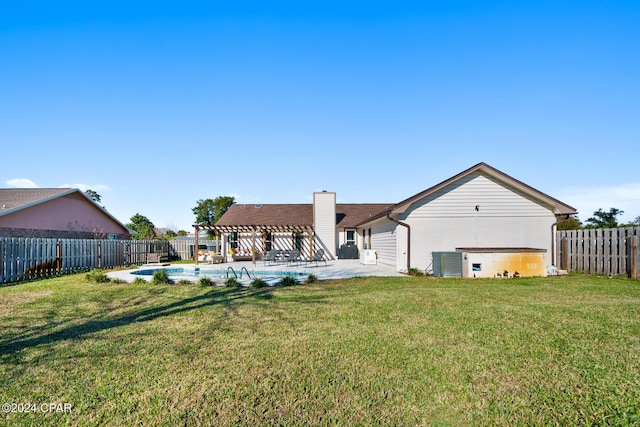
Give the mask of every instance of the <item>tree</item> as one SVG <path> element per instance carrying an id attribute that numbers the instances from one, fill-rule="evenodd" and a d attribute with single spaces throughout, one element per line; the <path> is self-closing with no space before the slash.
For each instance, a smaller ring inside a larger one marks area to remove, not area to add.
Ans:
<path id="1" fill-rule="evenodd" d="M 213 225 L 215 221 L 214 199 L 201 199 L 197 201 L 197 206 L 191 209 L 193 213 L 194 213 L 196 217 L 195 222 L 198 225 Z"/>
<path id="2" fill-rule="evenodd" d="M 582 224 L 578 218 L 577 215 L 571 215 L 570 217 L 563 221 L 558 224 L 557 227 L 558 230 L 576 230 L 581 229 L 582 225 Z"/>
<path id="3" fill-rule="evenodd" d="M 96 203 L 100 203 L 101 201 L 101 197 L 98 193 L 93 190 L 89 189 L 87 189 L 84 193 L 86 196 Z"/>
<path id="4" fill-rule="evenodd" d="M 584 228 L 616 228 L 620 226 L 618 223 L 617 217 L 625 212 L 616 208 L 610 208 L 609 212 L 605 212 L 601 209 L 599 209 L 592 214 L 594 215 L 585 221 L 588 225 Z"/>
<path id="5" fill-rule="evenodd" d="M 166 240 L 170 240 L 174 238 L 177 234 L 176 232 L 170 229 L 164 233 L 164 239 Z"/>
<path id="6" fill-rule="evenodd" d="M 196 225 L 213 225 L 221 218 L 231 205 L 235 203 L 235 198 L 231 196 L 220 196 L 213 200 L 212 199 L 198 200 L 196 208 L 195 206 L 192 210 L 196 217 Z"/>
<path id="7" fill-rule="evenodd" d="M 125 226 L 137 233 L 136 235 L 132 236 L 132 239 L 137 240 L 150 240 L 155 238 L 155 227 L 153 223 L 146 217 L 138 213 L 131 217 L 131 222 Z"/>

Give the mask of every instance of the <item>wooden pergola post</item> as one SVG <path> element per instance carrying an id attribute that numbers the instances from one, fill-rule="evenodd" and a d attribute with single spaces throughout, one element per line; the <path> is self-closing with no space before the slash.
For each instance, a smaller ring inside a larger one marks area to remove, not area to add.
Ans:
<path id="1" fill-rule="evenodd" d="M 195 265 L 198 265 L 198 257 L 199 237 L 199 233 L 200 229 L 198 225 L 195 225 L 194 228 L 195 228 L 194 247 L 194 259 Z"/>
<path id="2" fill-rule="evenodd" d="M 256 263 L 256 231 L 255 226 L 252 231 L 252 262 L 254 266 Z"/>

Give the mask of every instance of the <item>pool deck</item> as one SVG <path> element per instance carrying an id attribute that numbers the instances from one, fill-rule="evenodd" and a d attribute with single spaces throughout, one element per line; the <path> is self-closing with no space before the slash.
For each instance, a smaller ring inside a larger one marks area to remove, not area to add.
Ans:
<path id="1" fill-rule="evenodd" d="M 256 261 L 255 265 L 250 261 L 239 261 L 215 264 L 199 263 L 198 267 L 202 269 L 225 270 L 231 267 L 238 273 L 244 267 L 250 272 L 255 271 L 288 271 L 314 275 L 320 280 L 341 279 L 355 277 L 378 276 L 403 276 L 403 274 L 395 271 L 392 267 L 380 264 L 368 265 L 361 264 L 358 259 L 350 260 L 328 260 L 326 267 L 323 262 L 306 264 L 304 263 L 288 265 L 284 263 L 274 264 L 266 264 L 262 261 Z M 133 282 L 138 276 L 150 281 L 153 277 L 131 274 L 132 270 L 109 271 L 108 276 L 113 279 L 119 279 L 128 282 Z M 180 268 L 193 268 L 195 264 L 172 264 L 168 265 L 152 264 L 144 264 L 137 269 Z"/>

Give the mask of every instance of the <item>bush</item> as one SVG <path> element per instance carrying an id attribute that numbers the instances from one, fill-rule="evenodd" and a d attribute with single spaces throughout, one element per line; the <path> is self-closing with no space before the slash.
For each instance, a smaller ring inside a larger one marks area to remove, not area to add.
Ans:
<path id="1" fill-rule="evenodd" d="M 103 272 L 103 270 L 96 269 L 91 271 L 86 275 L 86 279 L 91 282 L 100 283 L 105 283 L 110 282 L 110 280 L 108 276 Z"/>
<path id="2" fill-rule="evenodd" d="M 136 277 L 134 281 L 133 280 L 133 284 L 146 284 L 147 282 L 146 280 L 140 277 Z"/>
<path id="3" fill-rule="evenodd" d="M 285 276 L 280 283 L 282 287 L 283 286 L 293 286 L 298 284 L 298 282 L 294 277 L 290 276 Z"/>
<path id="4" fill-rule="evenodd" d="M 231 277 L 227 279 L 226 279 L 225 283 L 224 281 L 226 287 L 231 287 L 231 288 L 240 286 L 240 284 L 236 278 L 235 277 Z"/>
<path id="5" fill-rule="evenodd" d="M 121 284 L 128 283 L 125 280 L 117 278 L 113 278 L 115 279 L 111 279 L 110 282 L 116 284 Z"/>
<path id="6" fill-rule="evenodd" d="M 315 275 L 311 274 L 309 274 L 305 282 L 306 283 L 308 284 L 313 283 L 318 281 L 318 279 Z"/>
<path id="7" fill-rule="evenodd" d="M 254 279 L 253 279 L 250 285 L 251 288 L 262 288 L 267 286 L 267 284 L 264 279 L 260 278 L 256 278 Z"/>
<path id="8" fill-rule="evenodd" d="M 215 283 L 211 278 L 207 277 L 201 277 L 198 283 L 202 286 L 215 286 Z"/>
<path id="9" fill-rule="evenodd" d="M 192 282 L 187 279 L 182 279 L 177 283 L 180 285 L 191 285 L 194 283 Z"/>
<path id="10" fill-rule="evenodd" d="M 174 284 L 173 280 L 170 279 L 166 270 L 162 269 L 157 269 L 159 270 L 154 271 L 152 281 L 153 284 Z"/>
<path id="11" fill-rule="evenodd" d="M 423 271 L 416 268 L 409 268 L 407 272 L 408 275 L 418 277 L 422 277 L 426 275 Z"/>

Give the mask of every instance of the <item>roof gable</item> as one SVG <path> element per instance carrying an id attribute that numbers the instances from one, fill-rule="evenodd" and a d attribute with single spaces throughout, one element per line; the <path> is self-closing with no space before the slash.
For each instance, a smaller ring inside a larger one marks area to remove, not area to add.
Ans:
<path id="1" fill-rule="evenodd" d="M 463 180 L 471 175 L 476 174 L 484 175 L 519 193 L 533 201 L 546 207 L 557 215 L 572 215 L 577 213 L 576 209 L 500 171 L 485 163 L 480 163 L 458 174 L 398 203 L 386 211 L 370 219 L 371 220 L 378 219 L 389 214 L 402 214 L 414 204 L 439 192 Z M 366 219 L 361 225 L 370 221 Z"/>
<path id="2" fill-rule="evenodd" d="M 26 208 L 36 204 L 43 203 L 47 201 L 80 190 L 67 188 L 37 188 L 31 189 L 15 188 L 3 189 L 0 189 L 0 215 L 2 215 Z"/>
<path id="3" fill-rule="evenodd" d="M 122 223 L 102 207 L 93 201 L 80 190 L 76 188 L 29 188 L 27 189 L 21 188 L 0 189 L 0 216 L 12 214 L 28 208 L 48 202 L 52 200 L 69 196 L 73 196 L 80 197 L 89 204 L 93 205 L 102 213 L 121 227 L 128 233 L 131 231 Z"/>

